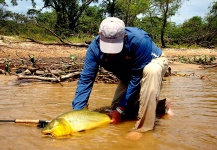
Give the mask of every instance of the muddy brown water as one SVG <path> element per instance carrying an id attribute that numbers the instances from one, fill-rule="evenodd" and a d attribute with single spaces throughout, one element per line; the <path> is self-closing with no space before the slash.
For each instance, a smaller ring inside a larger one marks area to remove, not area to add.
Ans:
<path id="1" fill-rule="evenodd" d="M 94 149 L 113 150 L 125 149 L 136 150 L 142 149 L 149 150 L 168 150 L 172 149 L 187 150 L 198 150 L 202 149 L 213 150 L 217 149 L 217 68 L 202 70 L 186 70 L 178 73 L 189 74 L 194 72 L 198 75 L 208 75 L 211 82 L 206 79 L 202 80 L 196 76 L 184 77 L 174 76 L 167 78 L 163 83 L 163 88 L 161 94 L 162 98 L 166 97 L 171 99 L 173 103 L 174 116 L 165 116 L 157 120 L 157 124 L 155 130 L 143 134 L 142 138 L 136 141 L 124 138 L 128 132 L 134 125 L 135 121 L 124 122 L 117 125 L 109 125 L 105 127 L 94 129 L 71 137 L 63 138 L 42 137 L 40 129 L 33 125 L 29 124 L 0 123 L 0 149 L 5 150 L 21 150 L 19 149 L 30 150 L 46 149 L 53 150 L 66 150 L 70 149 L 83 150 L 90 150 Z M 50 120 L 59 115 L 67 111 L 72 110 L 71 105 L 71 100 L 73 99 L 76 86 L 76 82 L 69 82 L 63 83 L 63 88 L 58 84 L 35 82 L 25 82 L 18 84 L 15 77 L 0 75 L 0 119 L 41 119 Z M 94 109 L 109 105 L 111 101 L 116 85 L 110 84 L 95 84 L 91 95 L 89 108 Z"/>

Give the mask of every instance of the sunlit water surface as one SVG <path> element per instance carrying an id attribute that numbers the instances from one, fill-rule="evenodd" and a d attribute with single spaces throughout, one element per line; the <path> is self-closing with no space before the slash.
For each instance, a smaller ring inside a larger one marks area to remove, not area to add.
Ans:
<path id="1" fill-rule="evenodd" d="M 18 150 L 22 149 L 35 150 L 41 149 L 62 150 L 91 150 L 95 149 L 108 150 L 115 150 L 124 149 L 137 150 L 141 149 L 148 150 L 168 150 L 172 149 L 183 150 L 199 150 L 203 149 L 212 150 L 217 150 L 217 68 L 203 70 L 195 70 L 196 76 L 185 77 L 175 76 L 167 78 L 163 83 L 163 87 L 161 97 L 171 99 L 173 104 L 174 116 L 164 116 L 158 120 L 154 131 L 145 133 L 142 138 L 136 141 L 127 139 L 125 137 L 134 124 L 134 121 L 124 122 L 117 125 L 109 125 L 105 127 L 94 129 L 71 137 L 63 138 L 42 137 L 40 129 L 33 125 L 29 124 L 0 123 L 0 149 L 5 150 Z M 19 84 L 14 77 L 0 75 L 0 120 L 5 119 L 39 119 L 50 120 L 63 113 L 73 109 L 71 107 L 71 102 L 73 98 L 76 87 L 76 82 L 63 83 L 63 87 L 58 84 L 35 82 L 26 82 Z M 95 84 L 89 102 L 89 109 L 94 109 L 110 105 L 116 85 L 104 84 Z M 202 80 L 198 77 L 202 75 L 207 75 L 211 81 L 206 78 Z M 185 72 L 178 72 L 189 74 L 193 72 L 188 70 Z"/>

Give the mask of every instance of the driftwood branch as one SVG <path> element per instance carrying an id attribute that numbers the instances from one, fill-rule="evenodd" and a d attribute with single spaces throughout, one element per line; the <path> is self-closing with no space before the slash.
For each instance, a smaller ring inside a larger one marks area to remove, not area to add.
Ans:
<path id="1" fill-rule="evenodd" d="M 51 73 L 52 77 L 54 77 L 58 82 L 62 87 L 63 85 L 61 83 L 60 79 L 54 74 L 52 72 L 50 68 L 47 70 Z"/>
<path id="2" fill-rule="evenodd" d="M 80 75 L 80 72 L 73 72 L 75 73 L 70 73 L 66 75 L 63 75 L 60 77 L 61 81 L 64 80 L 74 77 Z"/>
<path id="3" fill-rule="evenodd" d="M 200 66 L 200 68 L 204 68 L 204 69 L 208 68 L 212 68 L 217 67 L 217 64 L 212 64 L 214 65 L 204 65 Z"/>
<path id="4" fill-rule="evenodd" d="M 35 76 L 33 75 L 27 76 L 20 74 L 17 75 L 17 79 L 19 80 L 26 79 L 41 80 L 44 81 L 57 82 L 61 82 L 67 79 L 74 77 L 81 74 L 79 73 L 81 72 L 73 72 L 75 73 L 70 73 L 66 75 L 61 75 L 59 78 L 55 76 L 56 77 L 47 77 Z"/>
<path id="5" fill-rule="evenodd" d="M 17 78 L 18 80 L 27 79 L 41 80 L 46 81 L 57 82 L 57 79 L 49 77 L 33 76 L 26 76 L 19 74 Z"/>
<path id="6" fill-rule="evenodd" d="M 56 76 L 60 76 L 58 75 L 65 73 L 63 71 L 59 70 L 52 70 L 48 72 L 46 71 L 37 70 L 35 73 L 35 75 L 45 75 L 45 74 L 49 76 L 52 76 L 52 74 Z"/>

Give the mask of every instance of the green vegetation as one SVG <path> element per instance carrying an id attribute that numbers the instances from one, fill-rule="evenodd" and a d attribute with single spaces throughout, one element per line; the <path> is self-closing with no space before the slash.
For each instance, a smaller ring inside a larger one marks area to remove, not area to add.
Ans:
<path id="1" fill-rule="evenodd" d="M 195 56 L 191 58 L 182 56 L 178 56 L 179 61 L 183 63 L 197 64 L 201 64 L 205 65 L 210 64 L 214 61 L 216 60 L 215 56 L 210 56 L 202 55 L 200 56 Z"/>
<path id="2" fill-rule="evenodd" d="M 60 42 L 59 37 L 65 41 L 70 41 L 74 43 L 83 43 L 86 41 L 91 41 L 97 34 L 100 22 L 107 16 L 115 16 L 121 18 L 126 24 L 126 26 L 136 26 L 142 28 L 150 34 L 154 41 L 163 47 L 196 47 L 206 47 L 211 48 L 217 45 L 217 1 L 210 4 L 209 13 L 203 18 L 199 16 L 195 16 L 186 21 L 182 25 L 178 25 L 168 20 L 174 15 L 175 15 L 185 0 L 108 0 L 104 0 L 100 1 L 96 0 L 49 0 L 43 0 L 44 4 L 42 11 L 35 9 L 35 4 L 34 0 L 31 0 L 34 9 L 29 9 L 26 14 L 15 13 L 7 10 L 8 6 L 5 0 L 0 0 L 0 35 L 13 36 L 17 36 L 31 39 L 42 42 Z M 11 5 L 19 5 L 18 0 L 12 0 Z M 42 12 L 44 8 L 48 8 L 50 12 Z"/>

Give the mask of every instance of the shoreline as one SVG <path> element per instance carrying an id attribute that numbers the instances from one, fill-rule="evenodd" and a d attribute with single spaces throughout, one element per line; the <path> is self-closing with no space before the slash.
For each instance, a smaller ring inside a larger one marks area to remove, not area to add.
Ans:
<path id="1" fill-rule="evenodd" d="M 81 47 L 68 46 L 52 45 L 44 45 L 31 42 L 7 42 L 7 43 L 0 41 L 0 69 L 4 69 L 4 68 L 7 63 L 7 62 L 11 62 L 12 66 L 10 67 L 19 66 L 21 65 L 21 60 L 25 60 L 25 65 L 31 65 L 31 63 L 29 59 L 30 55 L 34 55 L 35 60 L 39 63 L 48 67 L 57 65 L 61 66 L 61 65 L 73 62 L 73 61 L 70 57 L 70 55 L 74 55 L 82 61 L 85 56 L 87 48 Z M 192 70 L 190 69 L 195 70 L 201 69 L 199 64 L 188 64 L 179 62 L 178 59 L 179 56 L 190 57 L 188 58 L 192 57 L 204 55 L 209 56 L 215 56 L 216 60 L 217 58 L 217 49 L 197 48 L 198 49 L 176 48 L 178 49 L 172 48 L 166 48 L 162 49 L 163 53 L 168 57 L 169 63 L 169 67 L 173 68 L 172 69 L 172 73 L 173 71 Z"/>

